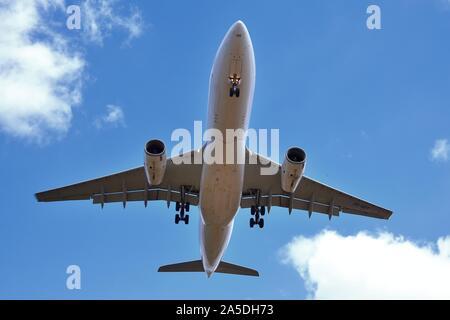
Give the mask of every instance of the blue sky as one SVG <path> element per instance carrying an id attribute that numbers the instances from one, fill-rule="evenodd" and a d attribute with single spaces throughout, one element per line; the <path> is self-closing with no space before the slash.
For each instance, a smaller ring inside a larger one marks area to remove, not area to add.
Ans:
<path id="1" fill-rule="evenodd" d="M 334 230 L 344 237 L 366 230 L 371 234 L 385 232 L 400 235 L 418 246 L 431 243 L 450 234 L 450 164 L 445 146 L 450 138 L 450 62 L 450 10 L 444 0 L 376 1 L 382 11 L 382 29 L 369 31 L 366 27 L 368 1 L 282 1 L 274 5 L 272 1 L 247 1 L 232 6 L 216 1 L 134 1 L 113 3 L 114 17 L 97 17 L 100 29 L 109 24 L 102 35 L 88 30 L 65 30 L 65 13 L 57 6 L 46 11 L 38 7 L 42 23 L 66 40 L 66 55 L 73 63 L 67 72 L 69 93 L 58 95 L 67 106 L 63 123 L 56 125 L 47 119 L 57 111 L 31 113 L 34 128 L 29 134 L 18 129 L 28 112 L 14 108 L 16 101 L 0 103 L 0 175 L 2 182 L 0 188 L 0 298 L 174 298 L 301 299 L 309 296 L 304 280 L 292 265 L 282 263 L 281 249 L 296 236 L 312 237 L 326 230 Z M 251 124 L 253 128 L 280 128 L 280 154 L 293 145 L 301 146 L 309 154 L 306 175 L 391 209 L 395 212 L 389 222 L 343 214 L 330 222 L 326 216 L 315 215 L 309 220 L 306 213 L 299 211 L 289 216 L 287 210 L 273 208 L 263 230 L 248 228 L 249 211 L 240 209 L 225 260 L 259 269 L 261 278 L 250 278 L 216 275 L 207 281 L 205 274 L 157 274 L 160 265 L 199 258 L 198 209 L 193 209 L 189 226 L 173 224 L 174 209 L 167 210 L 164 203 L 153 203 L 145 210 L 142 203 L 130 203 L 125 211 L 120 204 L 107 206 L 102 210 L 88 202 L 40 204 L 33 199 L 35 192 L 143 165 L 143 146 L 150 138 L 160 138 L 171 147 L 170 134 L 177 128 L 192 128 L 195 120 L 206 120 L 208 79 L 215 52 L 229 26 L 239 18 L 246 23 L 253 41 L 257 69 L 256 88 Z M 73 264 L 80 265 L 82 272 L 82 291 L 66 290 L 66 267 Z M 436 160 L 431 151 L 437 140 L 447 141 Z M 123 114 L 109 119 L 107 106 L 118 106 Z M 30 41 L 47 43 L 49 35 L 31 34 Z M 141 32 L 130 39 L 132 23 L 138 24 Z M 0 46 L 0 64 L 4 67 L 5 48 Z M 19 96 L 36 102 L 26 89 Z M 78 104 L 70 98 L 75 93 L 82 97 Z M 9 8 L 7 2 L 0 4 L 0 11 Z M 130 19 L 138 13 L 140 19 Z M 15 115 L 12 121 L 7 112 Z"/>

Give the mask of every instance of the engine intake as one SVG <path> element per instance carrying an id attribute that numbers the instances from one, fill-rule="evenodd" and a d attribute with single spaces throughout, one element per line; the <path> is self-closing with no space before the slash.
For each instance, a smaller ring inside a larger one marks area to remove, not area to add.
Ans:
<path id="1" fill-rule="evenodd" d="M 162 183 L 165 173 L 167 160 L 166 155 L 166 150 L 165 145 L 162 141 L 158 140 L 150 140 L 145 146 L 145 153 L 144 157 L 146 177 L 150 185 L 159 185 Z"/>
<path id="2" fill-rule="evenodd" d="M 288 193 L 292 193 L 295 192 L 300 182 L 303 175 L 306 163 L 306 154 L 304 150 L 298 147 L 295 147 L 288 149 L 286 154 L 285 159 L 282 165 L 281 176 L 281 186 L 283 190 Z"/>

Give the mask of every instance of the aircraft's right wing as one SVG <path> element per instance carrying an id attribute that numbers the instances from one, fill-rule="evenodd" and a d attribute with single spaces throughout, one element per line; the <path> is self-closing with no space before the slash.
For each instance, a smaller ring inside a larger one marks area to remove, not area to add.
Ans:
<path id="1" fill-rule="evenodd" d="M 271 206 L 276 206 L 288 208 L 290 212 L 295 209 L 308 211 L 310 216 L 313 212 L 326 214 L 330 217 L 337 216 L 342 212 L 376 218 L 387 219 L 392 215 L 392 211 L 383 208 L 324 184 L 307 177 L 302 178 L 300 184 L 295 192 L 291 194 L 284 192 L 281 188 L 281 170 L 277 170 L 277 173 L 273 175 L 261 175 L 261 168 L 272 166 L 279 169 L 280 165 L 262 156 L 247 151 L 247 158 L 258 157 L 249 162 L 258 164 L 246 164 L 244 182 L 244 190 L 241 202 L 241 208 L 247 208 L 254 206 L 266 206 L 270 209 Z"/>
<path id="2" fill-rule="evenodd" d="M 78 200 L 87 200 L 92 199 L 93 203 L 104 205 L 105 203 L 120 202 L 125 206 L 128 201 L 141 201 L 147 204 L 147 201 L 160 200 L 171 202 L 188 202 L 192 205 L 198 205 L 199 192 L 200 188 L 201 165 L 195 164 L 175 164 L 173 159 L 168 159 L 166 170 L 162 183 L 157 186 L 150 186 L 148 185 L 144 167 L 140 167 L 111 175 L 35 194 L 39 202 L 67 201 Z M 194 159 L 196 150 L 181 156 L 184 157 L 191 157 L 192 163 Z"/>

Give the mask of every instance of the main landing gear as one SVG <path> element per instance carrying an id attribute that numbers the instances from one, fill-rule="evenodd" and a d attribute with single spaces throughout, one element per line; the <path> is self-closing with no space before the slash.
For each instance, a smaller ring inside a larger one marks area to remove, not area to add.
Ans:
<path id="1" fill-rule="evenodd" d="M 260 229 L 264 228 L 264 219 L 260 217 L 263 216 L 264 216 L 266 211 L 266 208 L 263 206 L 260 207 L 256 206 L 251 206 L 251 215 L 253 216 L 255 216 L 250 219 L 250 228 L 254 228 L 255 225 L 258 225 Z"/>
<path id="2" fill-rule="evenodd" d="M 178 212 L 180 212 L 175 215 L 175 224 L 179 224 L 180 221 L 184 221 L 185 225 L 189 224 L 189 215 L 187 214 L 185 214 L 185 212 L 189 212 L 190 207 L 190 203 L 184 203 L 176 202 L 176 211 Z"/>

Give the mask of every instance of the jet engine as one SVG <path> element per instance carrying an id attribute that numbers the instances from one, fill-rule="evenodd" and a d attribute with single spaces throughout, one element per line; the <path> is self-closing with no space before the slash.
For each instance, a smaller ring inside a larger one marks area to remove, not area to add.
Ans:
<path id="1" fill-rule="evenodd" d="M 147 180 L 150 185 L 160 185 L 163 180 L 166 168 L 166 164 L 167 162 L 165 145 L 162 141 L 158 140 L 150 140 L 145 146 L 145 169 Z"/>
<path id="2" fill-rule="evenodd" d="M 298 186 L 303 175 L 306 163 L 306 154 L 304 150 L 298 147 L 294 147 L 287 150 L 286 156 L 281 168 L 281 186 L 283 190 L 288 193 L 292 193 L 295 192 Z"/>

